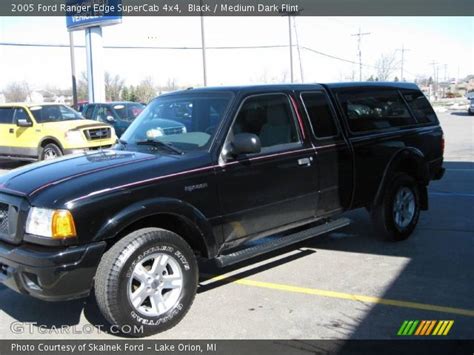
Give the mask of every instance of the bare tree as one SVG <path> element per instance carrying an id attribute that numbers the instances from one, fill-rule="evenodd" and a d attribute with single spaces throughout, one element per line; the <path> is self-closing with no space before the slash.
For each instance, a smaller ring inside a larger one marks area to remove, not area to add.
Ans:
<path id="1" fill-rule="evenodd" d="M 135 94 L 137 98 L 140 102 L 147 103 L 152 99 L 157 96 L 157 88 L 152 78 L 148 77 L 140 82 L 136 87 L 135 90 Z"/>
<path id="2" fill-rule="evenodd" d="M 6 100 L 8 102 L 22 102 L 27 100 L 31 93 L 31 90 L 27 82 L 13 82 L 9 84 L 8 84 L 4 90 L 3 92 Z"/>
<path id="3" fill-rule="evenodd" d="M 81 101 L 87 101 L 88 99 L 88 80 L 87 75 L 83 72 L 81 72 L 80 77 L 77 82 L 77 90 L 78 100 Z"/>
<path id="4" fill-rule="evenodd" d="M 121 99 L 121 92 L 124 86 L 124 79 L 123 79 L 117 74 L 118 75 L 113 75 L 106 71 L 105 76 L 105 84 L 106 98 L 111 101 L 116 101 Z"/>
<path id="5" fill-rule="evenodd" d="M 383 81 L 387 81 L 391 77 L 393 73 L 397 68 L 398 64 L 396 58 L 395 53 L 392 53 L 388 54 L 382 54 L 379 58 L 376 63 L 376 72 L 378 80 Z"/>

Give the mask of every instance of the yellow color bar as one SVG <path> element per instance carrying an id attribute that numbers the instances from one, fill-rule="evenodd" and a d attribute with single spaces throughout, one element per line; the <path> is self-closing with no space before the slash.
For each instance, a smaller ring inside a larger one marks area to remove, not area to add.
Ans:
<path id="1" fill-rule="evenodd" d="M 449 322 L 447 321 L 442 321 L 443 324 L 442 325 L 438 333 L 438 335 L 444 334 L 443 333 L 444 331 Z"/>
<path id="2" fill-rule="evenodd" d="M 450 321 L 449 321 L 448 325 L 445 330 L 443 334 L 441 335 L 446 336 L 448 334 L 454 323 L 454 321 L 452 320 Z"/>
<path id="3" fill-rule="evenodd" d="M 439 321 L 432 335 L 438 335 L 438 333 L 442 325 L 442 321 Z"/>

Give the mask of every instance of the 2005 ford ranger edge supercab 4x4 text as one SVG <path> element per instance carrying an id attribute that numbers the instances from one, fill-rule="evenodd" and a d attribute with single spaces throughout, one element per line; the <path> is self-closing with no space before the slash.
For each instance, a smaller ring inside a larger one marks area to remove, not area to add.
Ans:
<path id="1" fill-rule="evenodd" d="M 443 176 L 443 133 L 432 107 L 416 85 L 404 83 L 340 83 L 319 85 L 282 85 L 191 89 L 160 96 L 150 103 L 111 150 L 71 156 L 22 167 L 0 177 L 0 276 L 3 283 L 16 291 L 45 300 L 67 300 L 86 296 L 94 289 L 99 308 L 111 324 L 143 328 L 136 336 L 145 336 L 169 329 L 183 318 L 194 300 L 198 283 L 198 259 L 211 259 L 222 267 L 346 226 L 349 221 L 340 215 L 343 211 L 364 207 L 370 212 L 378 235 L 388 240 L 398 241 L 407 238 L 414 230 L 421 210 L 428 209 L 427 187 L 430 181 Z M 187 129 L 165 134 L 160 124 L 164 119 L 182 123 Z"/>

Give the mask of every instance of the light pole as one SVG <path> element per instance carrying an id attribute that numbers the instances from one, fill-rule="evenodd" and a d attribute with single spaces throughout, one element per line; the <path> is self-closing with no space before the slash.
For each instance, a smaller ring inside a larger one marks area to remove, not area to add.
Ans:
<path id="1" fill-rule="evenodd" d="M 78 102 L 77 93 L 77 84 L 76 77 L 75 60 L 74 41 L 73 32 L 71 31 L 69 32 L 70 46 L 71 67 L 72 83 L 73 108 L 77 109 Z"/>
<path id="2" fill-rule="evenodd" d="M 205 88 L 207 85 L 207 74 L 206 53 L 205 36 L 204 23 L 204 19 L 202 11 L 202 0 L 200 0 L 200 10 L 201 8 L 200 17 L 201 31 L 202 51 L 203 72 L 203 82 Z"/>

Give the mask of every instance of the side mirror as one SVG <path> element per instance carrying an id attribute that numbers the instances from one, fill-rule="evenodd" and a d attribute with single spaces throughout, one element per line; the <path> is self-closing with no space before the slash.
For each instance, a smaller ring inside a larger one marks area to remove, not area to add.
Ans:
<path id="1" fill-rule="evenodd" d="M 229 153 L 234 156 L 237 156 L 241 154 L 248 154 L 259 153 L 261 150 L 261 143 L 259 138 L 257 135 L 249 133 L 240 133 L 235 135 L 231 142 L 231 147 Z"/>
<path id="2" fill-rule="evenodd" d="M 17 126 L 20 127 L 31 127 L 33 125 L 32 122 L 27 119 L 18 119 L 17 122 Z"/>
<path id="3" fill-rule="evenodd" d="M 109 115 L 109 116 L 106 117 L 106 119 L 107 121 L 112 123 L 116 121 L 115 120 L 114 117 Z"/>

